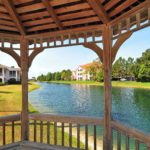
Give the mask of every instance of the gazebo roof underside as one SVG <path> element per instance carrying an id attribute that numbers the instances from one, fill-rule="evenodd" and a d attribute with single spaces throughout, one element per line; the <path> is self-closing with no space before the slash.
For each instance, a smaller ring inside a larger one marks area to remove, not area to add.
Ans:
<path id="1" fill-rule="evenodd" d="M 28 36 L 35 35 L 43 34 L 51 32 L 70 30 L 86 28 L 97 27 L 104 24 L 109 24 L 115 22 L 115 21 L 124 17 L 124 15 L 129 15 L 133 12 L 143 8 L 149 0 L 0 0 L 0 33 Z"/>

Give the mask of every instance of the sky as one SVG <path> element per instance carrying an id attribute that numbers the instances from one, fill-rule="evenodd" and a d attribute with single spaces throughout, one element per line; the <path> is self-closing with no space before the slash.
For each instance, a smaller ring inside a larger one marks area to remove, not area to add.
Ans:
<path id="1" fill-rule="evenodd" d="M 92 50 L 85 48 L 82 46 L 69 46 L 71 47 L 66 47 L 56 48 L 46 49 L 35 58 L 29 70 L 29 78 L 34 77 L 36 77 L 41 74 L 46 74 L 49 72 L 53 72 L 60 71 L 64 69 L 68 69 L 75 70 L 79 65 L 83 65 L 92 61 L 97 58 L 97 56 Z M 132 34 L 132 35 L 120 48 L 117 54 L 116 59 L 120 57 L 128 58 L 129 57 L 137 58 L 141 56 L 144 51 L 149 48 L 150 48 L 150 27 L 146 27 L 148 28 L 143 29 Z M 8 55 L 0 51 L 0 64 L 6 65 L 9 66 L 13 66 L 18 67 L 14 59 Z"/>

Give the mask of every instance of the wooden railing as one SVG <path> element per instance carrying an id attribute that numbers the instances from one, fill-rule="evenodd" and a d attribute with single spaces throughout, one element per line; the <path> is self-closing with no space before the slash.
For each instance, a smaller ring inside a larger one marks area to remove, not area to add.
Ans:
<path id="1" fill-rule="evenodd" d="M 103 119 L 97 118 L 83 117 L 54 115 L 38 114 L 29 114 L 30 125 L 29 140 L 32 142 L 42 143 L 54 145 L 60 145 L 66 147 L 82 149 L 87 150 L 99 150 L 103 149 Z M 150 136 L 143 133 L 139 131 L 125 126 L 115 121 L 112 121 L 111 124 L 113 135 L 113 149 L 122 150 L 150 150 Z M 12 116 L 0 117 L 0 146 L 16 142 L 21 141 L 21 128 L 20 115 L 10 115 Z"/>
<path id="2" fill-rule="evenodd" d="M 149 150 L 150 150 L 150 136 L 142 133 L 142 132 L 139 131 L 125 126 L 117 122 L 113 121 L 111 122 L 112 128 L 112 129 L 115 134 L 113 134 L 114 142 L 114 148 L 115 146 L 117 150 L 125 149 L 127 150 L 131 149 L 140 150 L 142 149 L 147 150 L 145 149 Z"/>
<path id="3" fill-rule="evenodd" d="M 21 127 L 20 120 L 20 116 L 19 114 L 17 115 L 12 115 L 0 117 L 0 146 L 16 142 L 21 141 Z"/>
<path id="4" fill-rule="evenodd" d="M 29 122 L 34 125 L 30 126 L 30 130 L 32 134 L 30 134 L 30 141 L 38 142 L 41 143 L 45 143 L 55 145 L 59 145 L 67 147 L 72 147 L 80 149 L 87 149 L 85 150 L 91 149 L 98 150 L 102 148 L 102 143 L 98 142 L 103 140 L 98 140 L 98 135 L 102 137 L 103 134 L 99 131 L 101 130 L 102 131 L 103 130 L 99 128 L 103 126 L 103 120 L 99 118 L 80 117 L 70 116 L 61 116 L 51 115 L 35 114 L 31 114 L 29 117 L 31 121 Z"/>

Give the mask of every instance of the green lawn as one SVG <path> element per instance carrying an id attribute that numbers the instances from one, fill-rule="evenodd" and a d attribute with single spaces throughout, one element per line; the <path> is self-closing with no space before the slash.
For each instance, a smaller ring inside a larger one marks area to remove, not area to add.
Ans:
<path id="1" fill-rule="evenodd" d="M 150 82 L 143 82 L 129 81 L 112 81 L 112 86 L 115 87 L 128 87 L 141 88 L 150 89 Z M 49 83 L 56 83 L 71 84 L 85 84 L 90 85 L 103 86 L 104 83 L 102 82 L 88 81 L 52 81 Z"/>
<path id="2" fill-rule="evenodd" d="M 4 115 L 13 114 L 21 112 L 21 107 L 22 103 L 21 102 L 22 96 L 21 91 L 22 93 L 21 86 L 22 85 L 3 85 L 5 86 L 0 86 L 0 115 Z M 29 91 L 35 90 L 35 89 L 39 88 L 39 85 L 34 83 L 29 83 Z M 29 103 L 29 108 L 30 112 L 32 112 L 36 111 Z"/>
<path id="3" fill-rule="evenodd" d="M 19 113 L 21 112 L 21 92 L 21 85 L 3 85 L 5 86 L 0 86 L 0 116 L 1 116 Z M 12 133 L 11 123 L 9 127 L 8 125 L 6 128 L 6 144 L 11 143 L 11 131 Z M 16 125 L 15 128 L 15 141 L 20 141 L 20 136 L 21 130 L 20 125 Z M 51 131 L 51 136 L 50 141 L 52 145 L 54 142 L 54 126 L 55 125 L 51 124 L 50 133 Z M 32 91 L 40 87 L 38 84 L 33 83 L 29 83 L 29 91 Z M 43 127 L 43 142 L 46 143 L 47 141 L 46 137 L 47 133 L 47 129 L 46 125 L 44 126 Z M 57 143 L 60 144 L 62 140 L 61 137 L 61 129 L 58 128 L 57 131 Z M 65 146 L 68 146 L 69 142 L 69 134 L 67 133 L 66 132 L 64 136 L 65 138 Z M 30 141 L 33 141 L 33 125 L 30 125 Z M 76 147 L 77 145 L 77 139 L 73 135 L 72 140 L 73 147 Z M 40 128 L 38 125 L 37 132 L 37 140 L 39 143 L 40 135 Z M 2 145 L 2 137 L 3 132 L 1 126 L 0 127 L 0 145 Z M 36 111 L 29 103 L 29 108 L 30 112 L 34 112 Z M 80 144 L 83 149 L 84 145 L 84 144 L 81 142 Z M 19 124 L 21 123 L 19 122 L 18 122 Z"/>

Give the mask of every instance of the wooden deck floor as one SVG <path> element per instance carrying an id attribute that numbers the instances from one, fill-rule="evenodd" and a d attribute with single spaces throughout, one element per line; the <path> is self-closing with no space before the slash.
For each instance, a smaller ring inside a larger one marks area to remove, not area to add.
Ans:
<path id="1" fill-rule="evenodd" d="M 78 149 L 73 148 L 69 148 L 58 146 L 53 146 L 44 144 L 34 143 L 29 142 L 25 141 L 21 142 L 8 145 L 1 147 L 0 146 L 0 150 L 80 150 Z"/>

